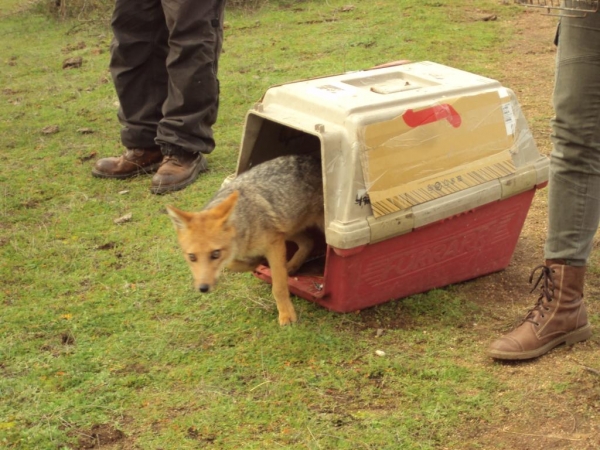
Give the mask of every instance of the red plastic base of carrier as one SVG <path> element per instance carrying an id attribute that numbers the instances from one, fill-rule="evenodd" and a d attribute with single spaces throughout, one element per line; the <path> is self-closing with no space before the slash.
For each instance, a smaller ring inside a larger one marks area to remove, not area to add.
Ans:
<path id="1" fill-rule="evenodd" d="M 467 280 L 504 269 L 509 264 L 534 195 L 535 188 L 502 201 L 494 202 L 423 227 L 406 234 L 383 241 L 346 250 L 328 246 L 325 258 L 324 276 L 293 276 L 288 279 L 289 290 L 295 295 L 317 303 L 330 310 L 338 312 L 349 312 L 363 309 L 389 301 Z M 254 275 L 271 283 L 269 267 L 260 266 Z"/>

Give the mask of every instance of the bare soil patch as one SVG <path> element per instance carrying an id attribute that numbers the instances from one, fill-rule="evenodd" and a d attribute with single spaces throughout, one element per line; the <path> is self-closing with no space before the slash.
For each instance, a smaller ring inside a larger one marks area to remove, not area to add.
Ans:
<path id="1" fill-rule="evenodd" d="M 125 440 L 125 433 L 109 424 L 96 424 L 92 426 L 90 430 L 76 433 L 79 435 L 78 449 L 112 448 L 115 444 Z"/>

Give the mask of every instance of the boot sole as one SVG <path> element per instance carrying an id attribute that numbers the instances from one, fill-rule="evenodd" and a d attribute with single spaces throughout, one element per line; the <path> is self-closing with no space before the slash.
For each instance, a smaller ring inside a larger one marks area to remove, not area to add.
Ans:
<path id="1" fill-rule="evenodd" d="M 111 179 L 125 179 L 130 178 L 141 175 L 147 175 L 152 174 L 157 171 L 161 164 L 160 162 L 146 167 L 144 167 L 132 172 L 124 174 L 109 174 L 98 171 L 94 169 L 91 170 L 93 176 L 98 178 Z"/>
<path id="2" fill-rule="evenodd" d="M 588 339 L 592 334 L 591 325 L 587 324 L 585 326 L 559 337 L 536 349 L 522 352 L 504 352 L 496 350 L 489 350 L 488 354 L 494 359 L 505 360 L 524 360 L 536 358 L 545 354 L 554 348 L 562 344 L 571 345 Z"/>
<path id="3" fill-rule="evenodd" d="M 150 189 L 151 193 L 159 195 L 180 190 L 183 189 L 194 182 L 198 177 L 201 172 L 205 172 L 208 168 L 208 164 L 206 158 L 202 157 L 202 158 L 188 178 L 184 180 L 179 183 L 170 185 L 166 185 L 152 186 Z"/>

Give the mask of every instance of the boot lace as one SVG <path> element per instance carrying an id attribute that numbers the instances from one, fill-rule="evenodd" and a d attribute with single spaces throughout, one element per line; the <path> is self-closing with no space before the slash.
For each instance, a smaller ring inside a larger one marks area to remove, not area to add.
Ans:
<path id="1" fill-rule="evenodd" d="M 550 309 L 547 304 L 553 301 L 555 284 L 553 277 L 553 270 L 545 265 L 541 265 L 534 268 L 531 273 L 529 279 L 529 283 L 534 285 L 530 292 L 533 293 L 540 286 L 540 295 L 535 306 L 529 310 L 527 315 L 524 320 L 539 326 L 538 320 L 540 316 L 544 318 L 544 312 Z M 540 272 L 535 284 L 533 281 L 535 274 L 539 271 Z"/>
<path id="2" fill-rule="evenodd" d="M 125 151 L 124 158 L 126 160 L 133 160 L 138 157 L 142 154 L 142 150 L 138 149 L 129 149 L 129 148 Z"/>
<path id="3" fill-rule="evenodd" d="M 170 162 L 171 164 L 182 167 L 182 165 L 181 161 L 174 155 L 165 155 L 163 159 L 161 165 L 161 166 Z"/>

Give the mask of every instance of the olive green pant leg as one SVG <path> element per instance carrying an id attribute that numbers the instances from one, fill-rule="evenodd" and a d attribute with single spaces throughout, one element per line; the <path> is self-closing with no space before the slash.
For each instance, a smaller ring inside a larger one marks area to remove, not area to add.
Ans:
<path id="1" fill-rule="evenodd" d="M 554 97 L 555 117 L 552 122 L 552 132 L 553 150 L 551 154 L 548 207 L 549 228 L 545 248 L 545 259 L 563 259 L 573 265 L 585 265 L 590 254 L 600 218 L 600 13 L 593 13 L 584 18 L 561 18 L 559 33 Z"/>

